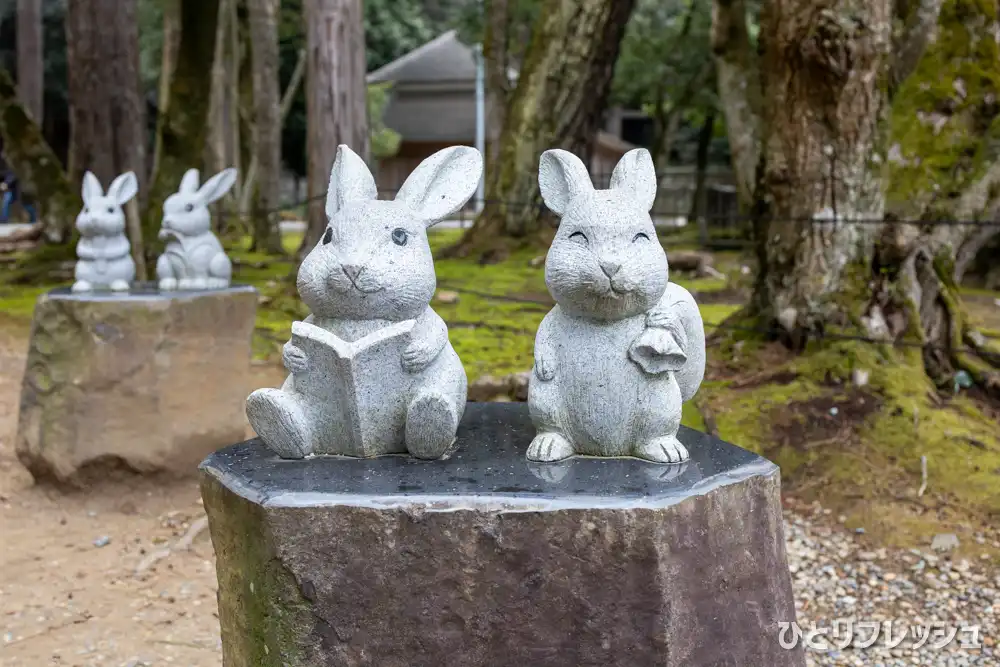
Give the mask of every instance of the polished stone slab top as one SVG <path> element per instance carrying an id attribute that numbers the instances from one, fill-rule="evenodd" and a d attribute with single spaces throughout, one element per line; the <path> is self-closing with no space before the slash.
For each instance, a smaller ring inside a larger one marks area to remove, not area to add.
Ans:
<path id="1" fill-rule="evenodd" d="M 225 294 L 256 293 L 256 288 L 250 285 L 231 285 L 227 288 L 198 290 L 183 290 L 161 291 L 155 282 L 145 282 L 141 283 L 133 283 L 129 290 L 120 292 L 104 291 L 95 291 L 79 293 L 73 293 L 69 287 L 55 288 L 47 293 L 46 297 L 51 299 L 81 301 L 160 300 L 168 300 L 187 299 L 203 296 Z"/>
<path id="2" fill-rule="evenodd" d="M 753 453 L 703 433 L 682 426 L 678 437 L 691 453 L 691 459 L 684 464 L 656 464 L 632 458 L 601 458 L 577 457 L 556 463 L 532 463 L 524 455 L 535 433 L 525 403 L 469 403 L 458 431 L 456 443 L 445 460 L 426 462 L 401 455 L 362 460 L 343 457 L 315 457 L 302 460 L 283 460 L 272 454 L 258 438 L 225 448 L 209 456 L 200 467 L 238 495 L 267 507 L 308 507 L 338 505 L 376 507 L 423 506 L 424 511 L 449 511 L 465 509 L 513 511 L 540 511 L 579 508 L 661 508 L 755 476 L 775 476 L 779 470 L 773 463 Z"/>

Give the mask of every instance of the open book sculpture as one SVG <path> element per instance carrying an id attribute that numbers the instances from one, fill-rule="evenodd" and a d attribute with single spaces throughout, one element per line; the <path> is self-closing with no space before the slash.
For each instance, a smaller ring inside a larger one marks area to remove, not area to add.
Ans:
<path id="1" fill-rule="evenodd" d="M 163 206 L 163 216 L 159 238 L 167 241 L 164 254 L 159 257 L 156 268 L 159 288 L 165 291 L 218 289 L 228 287 L 231 281 L 232 265 L 221 243 L 212 231 L 209 205 L 224 196 L 235 183 L 237 170 L 229 168 L 212 177 L 199 187 L 199 170 L 191 169 L 184 174 L 178 191 L 166 199 Z"/>
<path id="2" fill-rule="evenodd" d="M 76 219 L 76 227 L 80 234 L 76 249 L 78 260 L 75 266 L 73 292 L 86 292 L 97 290 L 127 291 L 135 277 L 136 269 L 131 253 L 130 243 L 125 233 L 126 217 L 122 207 L 138 193 L 136 174 L 130 171 L 115 178 L 105 195 L 97 177 L 89 171 L 83 176 L 82 195 L 84 207 Z"/>
<path id="3" fill-rule="evenodd" d="M 545 262 L 546 283 L 557 304 L 543 319 L 536 336 L 528 402 L 537 433 L 526 454 L 533 461 L 556 461 L 578 454 L 601 456 L 633 456 L 661 463 L 678 463 L 688 459 L 688 452 L 676 437 L 680 425 L 682 403 L 690 399 L 700 386 L 705 371 L 705 341 L 702 317 L 690 292 L 668 280 L 668 263 L 649 214 L 656 197 L 657 180 L 649 152 L 639 148 L 626 154 L 613 172 L 609 190 L 596 190 L 583 162 L 567 151 L 549 150 L 541 158 L 539 181 L 543 200 L 562 220 Z"/>
<path id="4" fill-rule="evenodd" d="M 465 407 L 467 388 L 465 370 L 449 341 L 446 323 L 428 306 L 436 289 L 436 276 L 425 228 L 461 209 L 473 194 L 482 175 L 482 156 L 472 147 L 450 147 L 427 158 L 407 179 L 394 201 L 378 201 L 375 181 L 362 159 L 342 144 L 333 166 L 326 207 L 329 223 L 319 243 L 302 262 L 297 278 L 299 294 L 312 313 L 303 322 L 294 322 L 291 337 L 282 356 L 290 375 L 280 389 L 260 389 L 247 399 L 247 417 L 259 437 L 281 458 L 300 458 L 318 453 L 366 457 L 407 452 L 422 459 L 440 458 L 452 444 Z"/>

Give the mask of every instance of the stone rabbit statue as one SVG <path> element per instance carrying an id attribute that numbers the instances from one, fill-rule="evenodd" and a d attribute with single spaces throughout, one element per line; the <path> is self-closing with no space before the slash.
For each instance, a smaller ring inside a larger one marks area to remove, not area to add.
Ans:
<path id="1" fill-rule="evenodd" d="M 428 306 L 436 290 L 436 276 L 426 228 L 461 209 L 473 194 L 482 175 L 483 159 L 477 150 L 467 147 L 447 147 L 423 161 L 409 176 L 393 201 L 378 200 L 375 181 L 362 159 L 346 146 L 340 145 L 333 165 L 326 205 L 329 223 L 317 245 L 303 260 L 297 278 L 298 293 L 311 312 L 304 322 L 293 322 L 291 341 L 284 347 L 283 360 L 291 374 L 280 389 L 260 389 L 249 396 L 246 411 L 253 429 L 280 458 L 300 458 L 314 454 L 336 454 L 363 457 L 405 452 L 426 460 L 441 457 L 453 442 L 466 403 L 467 379 L 463 366 L 450 343 L 445 322 Z"/>
<path id="2" fill-rule="evenodd" d="M 199 170 L 189 169 L 183 177 L 178 191 L 164 201 L 160 239 L 169 239 L 163 255 L 158 259 L 156 269 L 159 288 L 163 291 L 216 289 L 228 287 L 231 281 L 232 265 L 220 242 L 211 229 L 211 217 L 208 206 L 225 195 L 236 181 L 237 170 L 229 168 L 214 176 L 199 188 Z"/>
<path id="3" fill-rule="evenodd" d="M 528 404 L 537 432 L 526 455 L 532 461 L 556 461 L 578 454 L 601 456 L 634 456 L 663 464 L 686 461 L 688 452 L 677 438 L 683 401 L 690 399 L 699 387 L 705 371 L 705 336 L 700 311 L 688 290 L 668 281 L 668 263 L 649 214 L 656 196 L 657 180 L 650 154 L 644 148 L 628 152 L 614 169 L 609 190 L 596 190 L 584 165 L 573 153 L 549 149 L 540 160 L 539 184 L 545 204 L 562 219 L 545 261 L 546 284 L 557 304 L 543 319 L 535 339 L 533 371 L 530 378 Z"/>
<path id="4" fill-rule="evenodd" d="M 126 217 L 122 207 L 138 193 L 137 176 L 131 171 L 116 177 L 105 194 L 97 177 L 89 171 L 83 176 L 82 191 L 84 206 L 75 223 L 80 235 L 76 249 L 78 260 L 75 266 L 75 281 L 71 288 L 73 292 L 87 292 L 93 290 L 127 291 L 135 277 L 136 270 L 129 241 L 125 233 Z"/>

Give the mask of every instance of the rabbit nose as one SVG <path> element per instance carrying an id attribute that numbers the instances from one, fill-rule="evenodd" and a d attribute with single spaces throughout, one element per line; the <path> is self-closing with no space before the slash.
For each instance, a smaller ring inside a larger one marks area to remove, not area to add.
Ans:
<path id="1" fill-rule="evenodd" d="M 342 264 L 342 270 L 352 281 L 356 281 L 361 272 L 363 271 L 364 267 L 362 266 L 347 264 Z"/>
<path id="2" fill-rule="evenodd" d="M 619 270 L 622 264 L 611 262 L 600 262 L 600 267 L 606 276 L 609 278 L 613 277 Z"/>

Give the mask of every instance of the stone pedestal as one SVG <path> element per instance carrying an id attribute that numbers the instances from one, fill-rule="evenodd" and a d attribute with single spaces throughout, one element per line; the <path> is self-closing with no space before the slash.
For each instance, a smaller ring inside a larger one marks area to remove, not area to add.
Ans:
<path id="1" fill-rule="evenodd" d="M 318 458 L 297 461 L 279 460 L 255 439 L 217 452 L 203 462 L 202 491 L 217 559 L 224 667 L 433 666 L 620 667 L 803 667 L 804 654 L 779 647 L 779 622 L 796 620 L 783 536 L 777 467 L 754 454 L 686 428 L 679 436 L 693 456 L 684 466 L 664 466 L 631 459 L 573 459 L 557 464 L 531 464 L 524 455 L 534 433 L 525 404 L 472 404 L 467 408 L 453 454 L 445 461 L 423 462 L 399 456 L 371 460 Z"/>
<path id="2" fill-rule="evenodd" d="M 21 398 L 16 446 L 19 458 L 36 479 L 51 479 L 66 483 L 86 483 L 111 467 L 123 467 L 142 472 L 193 473 L 206 454 L 245 435 L 247 426 L 244 412 L 257 299 L 256 289 L 245 285 L 204 292 L 163 293 L 141 285 L 130 292 L 73 294 L 67 289 L 58 289 L 40 297 L 35 309 Z"/>

